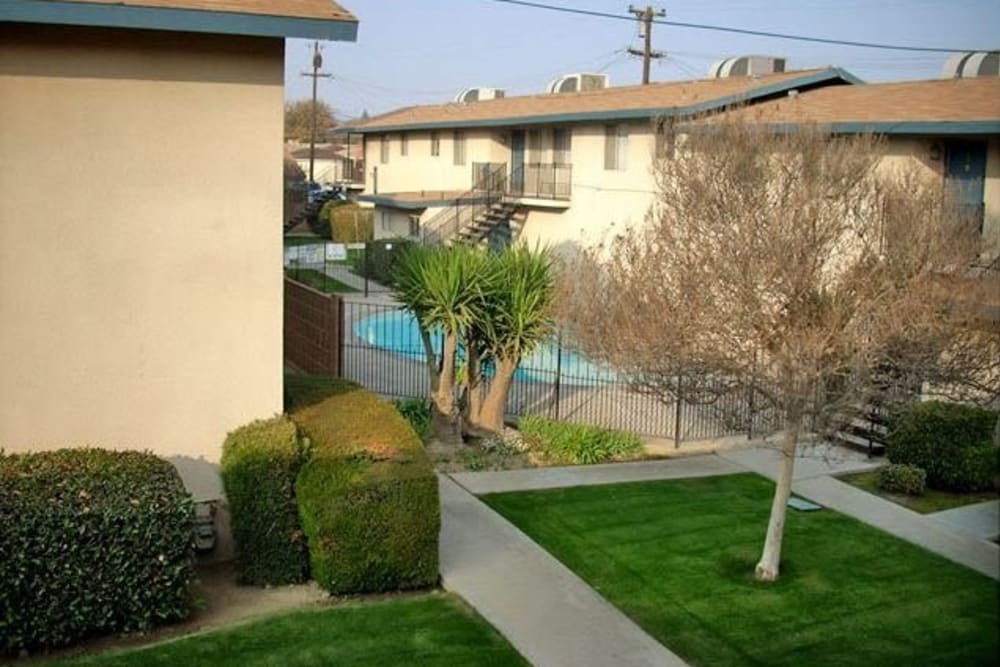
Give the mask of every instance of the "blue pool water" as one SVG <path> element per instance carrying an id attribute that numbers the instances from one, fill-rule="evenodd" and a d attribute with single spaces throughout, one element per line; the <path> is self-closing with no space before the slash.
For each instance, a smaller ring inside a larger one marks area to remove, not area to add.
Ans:
<path id="1" fill-rule="evenodd" d="M 615 381 L 616 376 L 613 371 L 593 363 L 578 354 L 565 349 L 560 350 L 554 343 L 547 343 L 540 346 L 534 353 L 523 359 L 515 375 L 517 379 L 538 382 L 554 382 L 558 366 L 560 382 L 567 385 L 584 385 L 601 384 Z M 388 311 L 360 319 L 353 327 L 356 336 L 373 346 L 403 356 L 423 360 L 424 352 L 418 326 L 412 315 L 404 311 Z M 441 353 L 442 339 L 440 335 L 432 335 L 432 342 L 436 352 Z"/>

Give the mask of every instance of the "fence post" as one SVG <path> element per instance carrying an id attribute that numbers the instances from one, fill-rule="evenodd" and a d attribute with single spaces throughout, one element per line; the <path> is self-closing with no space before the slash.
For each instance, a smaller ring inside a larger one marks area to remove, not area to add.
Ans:
<path id="1" fill-rule="evenodd" d="M 555 420 L 560 420 L 560 405 L 561 383 L 562 340 L 561 333 L 561 329 L 557 333 L 557 352 L 555 377 L 554 394 Z"/>
<path id="2" fill-rule="evenodd" d="M 681 440 L 682 399 L 682 376 L 678 371 L 675 398 L 674 431 L 674 439 L 675 449 L 679 449 Z"/>
<path id="3" fill-rule="evenodd" d="M 364 281 L 364 296 L 366 299 L 369 295 L 369 276 L 371 268 L 370 265 L 369 246 L 371 242 L 365 242 L 363 250 Z"/>
<path id="4" fill-rule="evenodd" d="M 340 378 L 344 378 L 344 361 L 346 338 L 345 334 L 347 328 L 345 319 L 347 314 L 344 299 L 338 295 L 336 309 L 337 337 L 338 338 L 336 364 L 336 377 Z"/>
<path id="5" fill-rule="evenodd" d="M 753 439 L 753 429 L 755 416 L 754 393 L 754 381 L 757 356 L 757 351 L 755 350 L 753 354 L 751 369 L 748 402 L 748 431 L 747 436 L 749 441 Z"/>

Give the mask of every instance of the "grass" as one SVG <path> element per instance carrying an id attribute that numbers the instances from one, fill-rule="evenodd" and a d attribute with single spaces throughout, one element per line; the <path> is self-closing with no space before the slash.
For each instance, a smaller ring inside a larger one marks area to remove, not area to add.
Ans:
<path id="1" fill-rule="evenodd" d="M 770 482 L 753 474 L 671 481 L 609 485 L 490 495 L 483 499 L 568 566 L 656 638 L 694 666 L 723 666 L 946 665 L 965 666 L 998 664 L 998 585 L 988 578 L 828 509 L 807 514 L 788 510 L 781 579 L 772 585 L 755 582 L 752 575 L 763 541 L 773 488 Z"/>
<path id="2" fill-rule="evenodd" d="M 290 277 L 297 281 L 329 294 L 342 293 L 355 293 L 360 291 L 338 280 L 318 271 L 311 269 L 290 269 L 285 273 Z"/>
<path id="3" fill-rule="evenodd" d="M 441 593 L 369 603 L 356 603 L 338 607 L 296 612 L 272 617 L 228 629 L 200 634 L 139 649 L 101 654 L 46 665 L 68 667 L 174 667 L 182 665 L 203 665 L 207 667 L 305 667 L 334 665 L 338 667 L 412 665 L 427 666 L 508 666 L 527 667 L 528 663 L 489 625 L 457 598 Z"/>
<path id="4" fill-rule="evenodd" d="M 911 496 L 886 492 L 878 487 L 878 471 L 872 471 L 841 476 L 840 480 L 866 491 L 879 496 L 920 513 L 925 514 L 946 510 L 966 505 L 994 500 L 998 499 L 998 493 L 989 491 L 965 493 L 959 493 L 929 489 L 921 496 Z"/>

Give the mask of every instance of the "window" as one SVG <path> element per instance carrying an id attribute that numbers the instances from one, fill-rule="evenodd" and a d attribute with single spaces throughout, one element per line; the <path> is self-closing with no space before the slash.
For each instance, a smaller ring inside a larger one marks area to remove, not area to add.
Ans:
<path id="1" fill-rule="evenodd" d="M 528 151 L 530 156 L 529 160 L 532 162 L 543 162 L 542 156 L 543 146 L 542 131 L 538 129 L 528 131 L 527 142 Z"/>
<path id="2" fill-rule="evenodd" d="M 627 154 L 628 138 L 628 132 L 627 125 L 611 125 L 605 126 L 605 170 L 625 170 L 627 166 L 626 158 Z"/>
<path id="3" fill-rule="evenodd" d="M 431 156 L 435 157 L 440 155 L 440 138 L 438 132 L 432 132 L 430 136 L 430 146 Z"/>
<path id="4" fill-rule="evenodd" d="M 557 165 L 569 165 L 571 160 L 571 131 L 567 128 L 557 128 L 553 130 L 553 162 Z"/>
<path id="5" fill-rule="evenodd" d="M 408 156 L 408 135 L 405 133 L 401 133 L 400 138 L 400 156 Z"/>
<path id="6" fill-rule="evenodd" d="M 409 215 L 409 235 L 412 237 L 419 237 L 420 233 L 420 215 Z"/>
<path id="7" fill-rule="evenodd" d="M 380 211 L 380 223 L 382 231 L 391 231 L 391 214 L 387 211 Z"/>
<path id="8" fill-rule="evenodd" d="M 389 147 L 390 141 L 388 135 L 382 135 L 380 138 L 380 163 L 385 164 L 389 162 Z"/>
<path id="9" fill-rule="evenodd" d="M 464 134 L 460 132 L 455 132 L 453 135 L 453 161 L 454 165 L 466 165 L 466 140 Z"/>

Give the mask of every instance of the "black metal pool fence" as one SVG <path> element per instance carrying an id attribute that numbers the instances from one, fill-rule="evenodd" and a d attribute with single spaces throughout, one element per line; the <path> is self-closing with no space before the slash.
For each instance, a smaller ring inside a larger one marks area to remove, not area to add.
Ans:
<path id="1" fill-rule="evenodd" d="M 700 390 L 694 400 L 684 399 L 685 388 L 694 384 L 678 376 L 675 393 L 681 397 L 660 398 L 638 391 L 612 370 L 592 363 L 557 337 L 522 362 L 511 386 L 507 403 L 507 413 L 511 416 L 539 415 L 556 420 L 582 423 L 671 440 L 677 446 L 684 442 L 734 436 L 754 437 L 772 429 L 776 419 L 773 411 L 762 408 L 763 401 L 755 400 L 755 388 L 744 383 L 699 378 Z M 412 318 L 394 305 L 344 300 L 343 376 L 380 394 L 395 398 L 427 398 L 429 391 L 429 377 L 422 344 Z M 440 341 L 436 341 L 436 348 L 440 355 Z"/>

